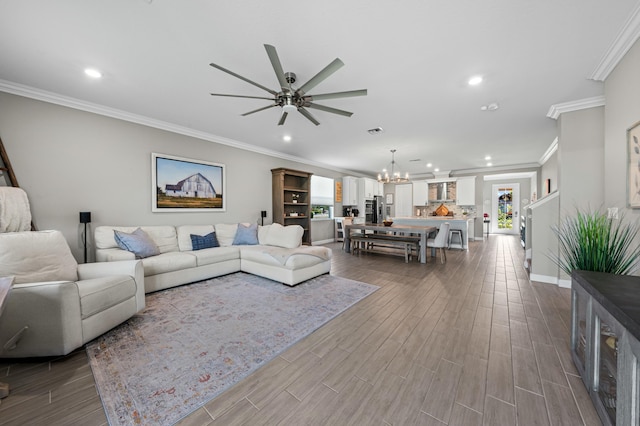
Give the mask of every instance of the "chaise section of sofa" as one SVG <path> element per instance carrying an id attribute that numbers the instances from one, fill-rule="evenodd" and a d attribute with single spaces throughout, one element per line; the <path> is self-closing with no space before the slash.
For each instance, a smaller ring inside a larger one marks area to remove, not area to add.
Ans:
<path id="1" fill-rule="evenodd" d="M 134 227 L 98 226 L 95 231 L 96 257 L 97 262 L 105 262 L 136 258 L 135 253 L 120 248 L 115 237 L 115 231 L 131 234 L 138 229 L 144 231 L 157 247 L 157 253 L 142 259 L 145 277 L 145 291 L 148 293 L 179 285 L 186 284 L 235 272 L 242 271 L 265 277 L 289 285 L 294 285 L 319 275 L 330 272 L 332 251 L 325 247 L 301 246 L 303 229 L 298 225 L 284 227 L 278 224 L 263 226 L 244 224 L 219 224 L 215 225 L 147 226 Z M 210 237 L 213 232 L 219 246 L 193 250 L 192 236 L 204 238 Z M 238 227 L 242 228 L 242 238 L 236 238 Z"/>

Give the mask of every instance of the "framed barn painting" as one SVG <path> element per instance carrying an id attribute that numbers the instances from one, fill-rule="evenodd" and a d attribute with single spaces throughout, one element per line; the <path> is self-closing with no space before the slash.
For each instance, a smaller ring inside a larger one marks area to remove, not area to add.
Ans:
<path id="1" fill-rule="evenodd" d="M 627 130 L 628 159 L 627 176 L 628 207 L 632 208 L 640 208 L 640 122 L 637 122 Z"/>
<path id="2" fill-rule="evenodd" d="M 179 157 L 162 154 L 152 153 L 152 212 L 226 212 L 226 184 L 225 165 L 223 164 Z"/>

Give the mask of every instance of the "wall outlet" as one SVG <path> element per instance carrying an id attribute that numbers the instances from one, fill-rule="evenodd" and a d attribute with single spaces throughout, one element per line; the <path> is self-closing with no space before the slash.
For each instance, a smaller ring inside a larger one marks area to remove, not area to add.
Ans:
<path id="1" fill-rule="evenodd" d="M 608 219 L 618 219 L 618 208 L 616 207 L 612 207 L 607 209 L 607 215 Z"/>

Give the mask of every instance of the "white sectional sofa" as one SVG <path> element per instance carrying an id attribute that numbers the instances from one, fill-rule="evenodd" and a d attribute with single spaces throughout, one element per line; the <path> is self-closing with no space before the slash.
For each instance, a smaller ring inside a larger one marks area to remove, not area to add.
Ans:
<path id="1" fill-rule="evenodd" d="M 99 226 L 95 229 L 96 262 L 108 262 L 142 258 L 145 292 L 148 293 L 179 285 L 190 283 L 235 272 L 242 271 L 257 275 L 292 286 L 319 275 L 330 272 L 332 252 L 327 247 L 301 246 L 303 230 L 299 225 L 285 226 L 278 224 L 263 226 L 244 224 L 219 224 L 217 225 L 144 226 L 137 227 Z M 151 253 L 137 250 L 126 245 L 122 240 L 130 237 L 135 232 L 141 234 L 144 240 L 146 234 L 152 241 Z M 206 239 L 210 239 L 213 232 L 219 246 L 193 250 L 193 242 L 201 243 Z"/>

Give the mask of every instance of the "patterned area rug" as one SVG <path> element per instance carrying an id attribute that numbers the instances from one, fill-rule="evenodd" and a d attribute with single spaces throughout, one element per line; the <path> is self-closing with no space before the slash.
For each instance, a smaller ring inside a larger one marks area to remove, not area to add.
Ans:
<path id="1" fill-rule="evenodd" d="M 88 344 L 87 351 L 99 393 L 111 425 L 149 424 L 169 426 L 192 412 L 360 300 L 379 288 L 373 285 L 327 275 L 323 275 L 293 287 L 242 272 L 147 295 L 145 311 Z"/>

